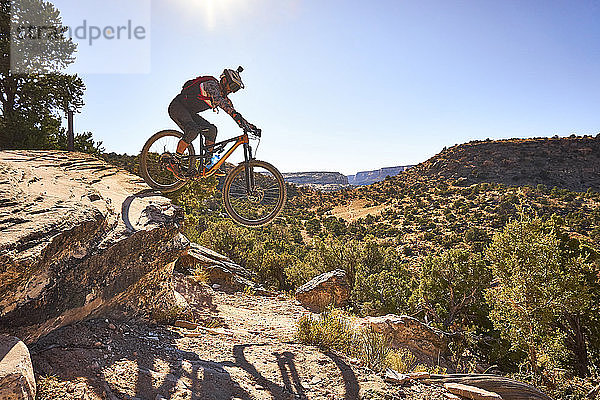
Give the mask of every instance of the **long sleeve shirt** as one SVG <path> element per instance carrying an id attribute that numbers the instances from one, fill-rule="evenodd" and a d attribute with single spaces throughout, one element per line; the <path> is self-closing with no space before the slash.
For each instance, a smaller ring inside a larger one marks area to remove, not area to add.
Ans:
<path id="1" fill-rule="evenodd" d="M 230 99 L 222 93 L 220 84 L 215 80 L 210 80 L 200 84 L 200 91 L 203 96 L 211 98 L 209 100 L 205 100 L 208 106 L 214 109 L 218 107 L 222 109 L 236 121 L 241 128 L 247 128 L 249 124 L 242 116 L 239 112 L 236 111 Z"/>

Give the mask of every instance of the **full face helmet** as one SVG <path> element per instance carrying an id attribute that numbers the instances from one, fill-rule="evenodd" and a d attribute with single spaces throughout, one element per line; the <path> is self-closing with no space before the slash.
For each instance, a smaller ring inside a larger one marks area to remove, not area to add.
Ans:
<path id="1" fill-rule="evenodd" d="M 224 70 L 220 77 L 221 84 L 224 89 L 229 93 L 235 93 L 240 89 L 245 87 L 241 79 L 240 74 L 244 69 L 240 66 L 236 69 L 238 70 L 226 69 Z"/>

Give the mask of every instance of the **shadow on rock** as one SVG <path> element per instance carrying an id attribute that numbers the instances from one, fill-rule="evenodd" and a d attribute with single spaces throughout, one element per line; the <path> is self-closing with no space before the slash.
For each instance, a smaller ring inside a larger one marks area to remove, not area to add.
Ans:
<path id="1" fill-rule="evenodd" d="M 180 224 L 183 220 L 183 210 L 165 201 L 163 194 L 159 191 L 151 189 L 146 189 L 127 197 L 123 202 L 121 208 L 121 217 L 128 231 L 132 233 L 137 231 L 142 227 L 152 224 L 162 224 L 173 223 Z M 136 199 L 148 198 L 149 197 L 156 197 L 160 199 L 156 204 L 148 204 L 142 209 L 138 207 L 131 207 Z M 138 215 L 134 225 L 131 221 L 131 214 Z"/>
<path id="2" fill-rule="evenodd" d="M 32 358 L 38 378 L 50 375 L 56 376 L 56 387 L 47 388 L 43 398 L 87 399 L 160 399 L 181 398 L 203 400 L 226 400 L 234 398 L 250 400 L 250 396 L 233 380 L 222 364 L 202 359 L 195 353 L 178 349 L 176 342 L 181 337 L 178 333 L 156 325 L 135 321 L 114 324 L 105 320 L 91 320 L 59 329 L 42 338 L 31 347 Z"/>
<path id="3" fill-rule="evenodd" d="M 299 375 L 295 360 L 295 355 L 291 352 L 274 352 L 281 375 L 283 383 L 279 384 L 272 381 L 263 376 L 252 363 L 249 362 L 244 353 L 246 348 L 261 346 L 268 346 L 268 344 L 248 344 L 246 345 L 235 345 L 233 351 L 235 360 L 235 364 L 227 363 L 223 364 L 228 367 L 237 367 L 243 369 L 254 378 L 257 384 L 265 388 L 274 399 L 307 399 L 306 390 L 303 386 Z M 345 391 L 344 400 L 359 400 L 359 387 L 358 382 L 352 368 L 339 357 L 332 353 L 326 352 L 325 355 L 331 359 L 340 371 L 344 382 Z"/>

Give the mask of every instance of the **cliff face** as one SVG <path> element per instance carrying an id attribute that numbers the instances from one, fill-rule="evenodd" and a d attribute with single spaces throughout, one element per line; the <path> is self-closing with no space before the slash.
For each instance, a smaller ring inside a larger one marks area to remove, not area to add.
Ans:
<path id="1" fill-rule="evenodd" d="M 358 172 L 356 175 L 351 175 L 347 176 L 349 184 L 354 185 L 368 185 L 384 180 L 388 176 L 395 176 L 413 166 L 408 166 L 404 166 L 388 167 L 382 168 L 378 170 Z"/>
<path id="2" fill-rule="evenodd" d="M 173 262 L 186 249 L 186 241 L 177 230 L 178 212 L 161 196 L 135 197 L 146 187 L 139 178 L 87 155 L 75 153 L 28 151 L 0 151 L 0 285 L 0 332 L 9 332 L 29 342 L 58 327 L 89 317 L 114 315 L 123 313 L 144 314 L 158 308 L 168 308 L 176 304 L 171 281 Z"/>
<path id="3" fill-rule="evenodd" d="M 363 185 L 369 185 L 383 180 L 388 176 L 394 176 L 413 166 L 397 166 L 395 167 L 387 167 L 371 171 L 361 171 L 354 175 L 345 176 L 337 172 L 310 172 L 288 173 L 283 174 L 286 181 L 300 186 L 307 186 L 316 189 L 327 191 L 337 190 L 352 185 L 358 186 Z"/>

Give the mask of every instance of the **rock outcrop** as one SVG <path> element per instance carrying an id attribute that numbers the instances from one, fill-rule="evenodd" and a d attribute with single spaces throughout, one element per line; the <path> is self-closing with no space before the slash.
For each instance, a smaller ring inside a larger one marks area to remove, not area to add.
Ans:
<path id="1" fill-rule="evenodd" d="M 421 354 L 425 356 L 434 358 L 447 355 L 449 351 L 448 346 L 451 340 L 449 335 L 441 331 L 427 325 L 412 317 L 390 314 L 380 317 L 367 317 L 361 320 L 358 324 L 366 327 L 370 327 L 375 331 L 389 336 L 392 340 L 392 346 L 396 348 L 407 348 L 414 352 Z"/>
<path id="2" fill-rule="evenodd" d="M 350 296 L 350 286 L 345 271 L 338 269 L 320 275 L 298 288 L 295 294 L 296 299 L 306 308 L 314 312 L 322 312 L 327 306 L 332 305 L 337 307 L 346 305 Z"/>
<path id="3" fill-rule="evenodd" d="M 255 274 L 235 263 L 227 257 L 195 243 L 190 243 L 190 246 L 180 258 L 181 262 L 195 267 L 199 266 L 203 267 L 208 274 L 208 281 L 214 285 L 218 285 L 226 290 L 237 291 L 246 290 L 255 294 L 264 295 L 273 295 L 273 293 L 267 290 L 261 285 L 254 282 L 250 279 L 256 278 Z"/>
<path id="4" fill-rule="evenodd" d="M 34 400 L 36 395 L 36 385 L 33 368 L 29 351 L 24 343 L 15 337 L 0 335 L 0 399 L 7 400 Z"/>
<path id="5" fill-rule="evenodd" d="M 111 166 L 91 156 L 77 153 L 33 151 L 0 151 L 0 318 L 0 331 L 12 334 L 30 342 L 56 328 L 85 318 L 127 314 L 146 314 L 155 309 L 172 307 L 176 302 L 172 286 L 173 263 L 189 245 L 178 231 L 179 212 L 170 205 L 169 200 L 159 195 L 148 196 L 146 185 L 136 176 Z"/>

